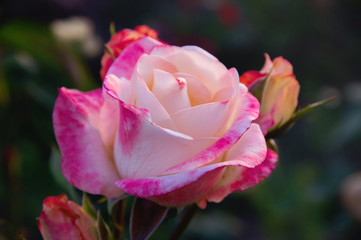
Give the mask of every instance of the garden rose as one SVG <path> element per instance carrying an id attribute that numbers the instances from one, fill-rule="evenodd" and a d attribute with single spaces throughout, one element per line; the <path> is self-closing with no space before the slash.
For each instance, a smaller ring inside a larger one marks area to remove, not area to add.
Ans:
<path id="1" fill-rule="evenodd" d="M 259 115 L 259 104 L 256 98 L 251 95 L 245 85 L 239 83 L 239 75 L 234 68 L 228 69 L 213 56 L 207 52 L 195 46 L 178 47 L 165 44 L 152 38 L 144 37 L 132 43 L 123 50 L 109 69 L 103 83 L 103 88 L 86 93 L 61 87 L 54 109 L 53 118 L 55 133 L 62 156 L 62 170 L 66 178 L 77 188 L 95 194 L 102 194 L 111 198 L 129 194 L 148 199 L 164 206 L 182 206 L 195 203 L 203 209 L 208 201 L 218 202 L 232 192 L 245 189 L 254 185 L 269 175 L 274 168 L 278 156 L 271 150 L 267 150 L 265 139 L 258 124 L 252 123 Z"/>
<path id="2" fill-rule="evenodd" d="M 289 120 L 295 111 L 298 103 L 298 97 L 300 86 L 293 73 L 293 68 L 290 62 L 281 57 L 277 57 L 272 62 L 268 54 L 265 54 L 265 63 L 263 67 L 259 72 L 255 71 L 249 71 L 244 73 L 240 78 L 240 82 L 243 83 L 251 89 L 257 87 L 260 83 L 266 79 L 267 75 L 271 72 L 269 80 L 265 84 L 262 90 L 260 98 L 260 115 L 256 122 L 259 123 L 264 134 L 280 126 Z"/>
<path id="3" fill-rule="evenodd" d="M 110 40 L 106 45 L 107 49 L 111 52 L 105 52 L 101 60 L 101 65 L 102 67 L 100 73 L 102 81 L 103 80 L 109 68 L 113 62 L 113 59 L 110 53 L 112 54 L 114 58 L 117 58 L 122 50 L 130 44 L 135 41 L 146 36 L 148 36 L 157 39 L 158 33 L 154 30 L 145 25 L 139 25 L 134 30 L 128 29 L 124 29 L 118 32 L 112 36 Z"/>
<path id="4" fill-rule="evenodd" d="M 54 196 L 48 197 L 43 201 L 43 210 L 38 220 L 38 226 L 44 240 L 66 240 L 70 239 L 79 240 L 86 240 L 98 239 L 96 228 L 96 220 L 89 215 L 77 204 L 75 202 L 69 201 L 66 195 L 63 194 L 55 198 Z"/>

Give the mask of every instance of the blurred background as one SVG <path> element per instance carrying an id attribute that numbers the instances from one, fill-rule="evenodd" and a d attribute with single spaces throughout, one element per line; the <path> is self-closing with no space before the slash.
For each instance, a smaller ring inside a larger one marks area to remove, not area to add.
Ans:
<path id="1" fill-rule="evenodd" d="M 29 240 L 41 238 L 35 222 L 42 209 L 42 201 L 45 197 L 65 192 L 75 200 L 80 195 L 65 183 L 59 168 L 57 148 L 53 133 L 51 115 L 58 88 L 64 86 L 85 91 L 100 87 L 100 58 L 104 50 L 103 45 L 110 39 L 109 24 L 114 21 L 117 31 L 145 23 L 158 31 L 160 39 L 172 45 L 198 45 L 210 52 L 228 67 L 236 67 L 240 74 L 248 70 L 259 70 L 263 65 L 265 51 L 273 58 L 281 55 L 293 64 L 295 74 L 301 86 L 299 105 L 303 107 L 310 103 L 332 96 L 338 97 L 335 101 L 313 111 L 296 124 L 287 134 L 277 141 L 280 152 L 279 165 L 270 177 L 254 188 L 230 195 L 221 204 L 209 204 L 206 211 L 200 211 L 182 239 L 248 239 L 252 240 L 281 239 L 361 239 L 361 78 L 360 74 L 361 38 L 361 0 L 355 0 L 260 0 L 256 1 L 206 0 L 147 1 L 87 0 L 2 0 L 0 4 L 0 240 L 19 238 L 19 233 Z M 152 239 L 164 239 L 170 230 L 167 224 L 157 231 Z"/>

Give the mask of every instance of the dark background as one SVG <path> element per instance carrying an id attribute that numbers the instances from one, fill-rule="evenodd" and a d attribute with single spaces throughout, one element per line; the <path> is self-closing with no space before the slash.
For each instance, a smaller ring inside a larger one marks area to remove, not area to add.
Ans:
<path id="1" fill-rule="evenodd" d="M 299 101 L 301 107 L 329 96 L 338 97 L 334 102 L 313 111 L 296 124 L 287 134 L 277 141 L 280 149 L 279 165 L 269 178 L 259 185 L 242 193 L 234 193 L 218 204 L 211 204 L 197 215 L 183 239 L 354 239 L 361 239 L 361 179 L 357 177 L 361 169 L 361 79 L 360 75 L 361 37 L 361 0 L 275 0 L 239 1 L 223 0 L 131 1 L 109 0 L 105 1 L 91 0 L 2 0 L 0 4 L 0 239 L 14 239 L 19 232 L 27 239 L 41 239 L 36 224 L 36 217 L 40 215 L 43 198 L 65 192 L 73 199 L 79 198 L 79 194 L 64 183 L 57 162 L 58 157 L 52 128 L 51 115 L 58 88 L 62 86 L 84 90 L 89 90 L 102 86 L 99 74 L 103 43 L 109 40 L 109 23 L 114 20 L 117 30 L 133 28 L 137 25 L 146 24 L 158 31 L 160 39 L 172 45 L 198 45 L 210 52 L 228 67 L 236 67 L 240 74 L 248 70 L 259 70 L 265 61 L 263 55 L 266 51 L 272 57 L 283 56 L 293 64 L 295 74 L 301 86 Z M 56 37 L 50 27 L 53 20 L 66 19 L 74 16 L 84 16 L 93 26 L 93 32 L 84 39 L 67 42 Z M 152 239 L 164 239 L 171 229 L 163 226 Z M 95 43 L 89 48 L 83 46 L 91 40 Z"/>

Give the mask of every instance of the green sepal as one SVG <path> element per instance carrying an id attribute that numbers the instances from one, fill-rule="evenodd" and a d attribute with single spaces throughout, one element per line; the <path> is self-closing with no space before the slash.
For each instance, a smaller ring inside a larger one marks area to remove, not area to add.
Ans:
<path id="1" fill-rule="evenodd" d="M 272 150 L 276 153 L 278 154 L 279 153 L 277 144 L 276 143 L 274 139 L 267 139 L 266 144 L 267 144 L 267 148 Z"/>
<path id="2" fill-rule="evenodd" d="M 97 214 L 95 209 L 88 195 L 84 192 L 83 191 L 82 203 L 82 207 L 85 211 L 86 212 L 95 219 L 97 219 Z"/>
<path id="3" fill-rule="evenodd" d="M 259 83 L 258 83 L 253 86 L 252 85 L 249 89 L 249 93 L 250 91 L 254 97 L 255 97 L 259 100 L 260 104 L 262 100 L 264 89 L 264 88 L 266 84 L 269 80 L 272 72 L 273 70 L 273 66 L 271 69 L 264 80 L 259 81 Z"/>
<path id="4" fill-rule="evenodd" d="M 111 21 L 109 28 L 110 34 L 112 36 L 114 36 L 116 32 L 116 29 L 114 21 Z"/>
<path id="5" fill-rule="evenodd" d="M 295 123 L 299 119 L 310 111 L 314 109 L 332 101 L 337 97 L 331 97 L 311 104 L 302 109 L 301 109 L 294 113 L 290 119 L 282 125 L 279 127 L 271 131 L 266 135 L 266 139 L 276 138 L 279 137 L 288 131 Z"/>
<path id="6" fill-rule="evenodd" d="M 109 54 L 113 61 L 115 61 L 115 57 L 113 53 L 110 48 L 109 48 L 107 44 L 106 43 L 105 48 L 106 52 Z"/>
<path id="7" fill-rule="evenodd" d="M 97 228 L 99 240 L 114 240 L 114 239 L 111 234 L 109 226 L 107 225 L 102 216 L 99 210 L 98 209 L 97 216 Z"/>

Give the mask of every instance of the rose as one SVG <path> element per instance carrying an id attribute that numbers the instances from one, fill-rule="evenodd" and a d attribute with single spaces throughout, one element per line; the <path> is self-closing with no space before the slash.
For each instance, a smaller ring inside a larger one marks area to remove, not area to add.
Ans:
<path id="1" fill-rule="evenodd" d="M 158 33 L 154 30 L 145 25 L 139 25 L 141 26 L 136 26 L 134 30 L 128 29 L 124 29 L 118 32 L 112 36 L 110 40 L 106 45 L 106 47 L 109 52 L 105 52 L 101 60 L 101 65 L 102 67 L 100 73 L 102 81 L 103 80 L 109 68 L 113 62 L 113 58 L 117 58 L 123 49 L 125 49 L 128 45 L 137 40 L 147 36 L 157 39 Z"/>
<path id="2" fill-rule="evenodd" d="M 281 57 L 277 57 L 272 62 L 268 54 L 265 54 L 265 63 L 263 67 L 259 72 L 255 71 L 249 71 L 244 73 L 240 78 L 240 82 L 243 83 L 251 89 L 257 91 L 261 91 L 259 98 L 260 100 L 260 115 L 256 122 L 260 124 L 262 130 L 265 134 L 281 126 L 291 118 L 297 106 L 300 86 L 293 73 L 293 68 L 291 63 Z M 268 74 L 270 74 L 268 81 L 264 82 Z M 263 88 L 257 90 L 258 86 L 263 86 Z"/>
<path id="3" fill-rule="evenodd" d="M 48 240 L 77 239 L 81 240 L 88 239 L 86 240 L 98 239 L 96 228 L 96 220 L 89 215 L 77 204 L 75 202 L 69 201 L 66 195 L 64 194 L 54 198 L 54 196 L 48 197 L 43 201 L 43 209 L 39 218 L 38 219 L 38 226 L 44 240 Z"/>
<path id="4" fill-rule="evenodd" d="M 267 150 L 265 139 L 258 124 L 252 123 L 258 116 L 259 104 L 244 85 L 239 83 L 238 72 L 233 68 L 229 70 L 212 55 L 195 46 L 178 47 L 168 45 L 147 36 L 134 42 L 124 49 L 109 69 L 102 88 L 86 93 L 61 87 L 54 109 L 53 118 L 55 133 L 62 155 L 62 171 L 68 181 L 81 190 L 113 198 L 121 196 L 125 193 L 148 199 L 164 206 L 182 206 L 195 203 L 203 209 L 208 201 L 219 202 L 230 193 L 239 190 L 243 190 L 254 185 L 269 175 L 274 168 L 278 156 L 271 150 Z"/>

